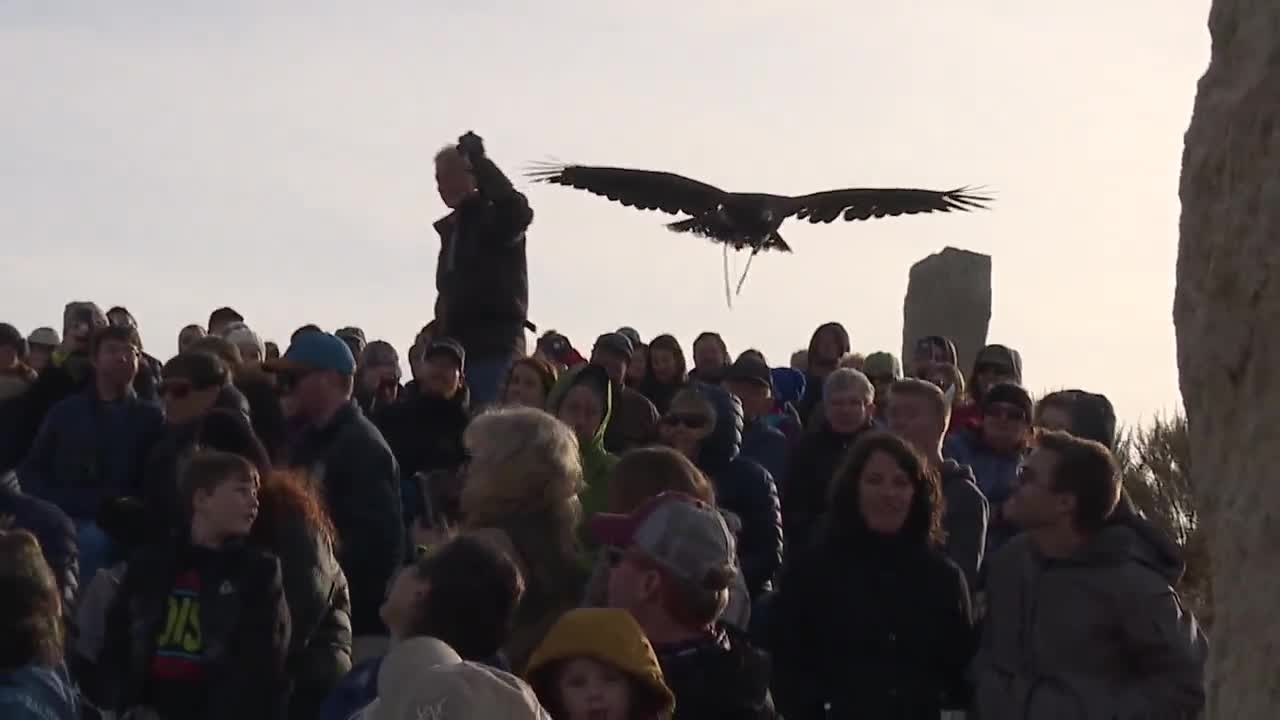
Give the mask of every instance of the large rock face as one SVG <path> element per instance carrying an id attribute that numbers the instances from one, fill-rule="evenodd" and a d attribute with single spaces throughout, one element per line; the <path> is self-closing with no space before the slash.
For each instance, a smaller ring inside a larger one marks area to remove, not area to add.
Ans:
<path id="1" fill-rule="evenodd" d="M 909 363 L 915 342 L 923 336 L 938 335 L 949 337 L 957 346 L 959 367 L 967 376 L 977 353 L 986 342 L 992 307 L 991 256 L 948 247 L 940 252 L 925 258 L 913 265 L 910 271 L 907 291 L 904 303 L 903 356 L 904 370 Z"/>
<path id="2" fill-rule="evenodd" d="M 1189 421 L 1191 459 L 1202 521 L 1207 523 L 1216 606 L 1211 656 L 1209 717 L 1219 719 L 1272 718 L 1280 707 L 1280 652 L 1280 576 L 1275 563 L 1280 544 L 1280 337 L 1280 121 L 1280 6 L 1276 0 L 1214 0 L 1211 12 L 1212 61 L 1199 85 L 1193 117 L 1186 136 L 1180 192 L 1182 211 L 1174 309 L 1181 389 Z"/>

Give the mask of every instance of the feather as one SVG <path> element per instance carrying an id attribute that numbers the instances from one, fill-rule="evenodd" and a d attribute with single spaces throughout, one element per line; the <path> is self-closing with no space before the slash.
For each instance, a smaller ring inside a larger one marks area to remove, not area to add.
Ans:
<path id="1" fill-rule="evenodd" d="M 829 223 L 839 218 L 849 221 L 922 213 L 959 211 L 966 212 L 975 209 L 985 209 L 992 198 L 968 187 L 949 191 L 938 191 L 915 189 L 847 189 L 822 192 L 784 199 L 783 204 L 786 215 L 806 220 L 811 223 Z"/>
<path id="2" fill-rule="evenodd" d="M 544 163 L 533 166 L 527 176 L 534 181 L 562 185 L 587 191 L 627 206 L 645 210 L 657 210 L 670 214 L 700 215 L 715 209 L 727 193 L 711 185 L 671 173 L 619 168 Z"/>

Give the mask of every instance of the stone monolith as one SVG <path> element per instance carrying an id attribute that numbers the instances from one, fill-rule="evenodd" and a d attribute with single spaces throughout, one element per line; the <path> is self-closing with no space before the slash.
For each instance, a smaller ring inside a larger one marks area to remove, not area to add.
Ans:
<path id="1" fill-rule="evenodd" d="M 970 372 L 977 352 L 986 342 L 992 308 L 991 263 L 990 256 L 946 246 L 942 251 L 919 261 L 911 267 L 904 305 L 903 334 L 903 356 L 904 370 L 909 364 L 915 340 L 928 335 L 941 335 L 951 338 L 957 346 L 959 366 L 966 375 Z"/>
<path id="2" fill-rule="evenodd" d="M 1280 577 L 1275 560 L 1280 548 L 1280 60 L 1280 3 L 1275 0 L 1215 0 L 1210 11 L 1211 62 L 1198 87 L 1191 124 L 1186 134 L 1180 190 L 1182 209 L 1174 309 L 1181 390 L 1188 418 L 1192 469 L 1201 521 L 1207 524 L 1215 607 L 1211 647 L 1208 717 L 1214 720 L 1274 718 L 1280 710 Z"/>

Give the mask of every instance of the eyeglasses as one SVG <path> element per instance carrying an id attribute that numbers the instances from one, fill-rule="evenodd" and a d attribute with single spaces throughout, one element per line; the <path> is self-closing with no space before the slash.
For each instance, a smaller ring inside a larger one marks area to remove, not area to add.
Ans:
<path id="1" fill-rule="evenodd" d="M 709 424 L 709 418 L 702 414 L 696 413 L 669 413 L 661 418 L 662 424 L 674 427 L 681 426 L 694 430 L 702 429 Z"/>

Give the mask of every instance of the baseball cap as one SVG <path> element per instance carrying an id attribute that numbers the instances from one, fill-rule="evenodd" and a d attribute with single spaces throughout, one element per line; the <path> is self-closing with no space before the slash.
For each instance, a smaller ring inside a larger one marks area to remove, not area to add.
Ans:
<path id="1" fill-rule="evenodd" d="M 550 720 L 550 716 L 540 704 L 532 688 L 522 680 L 512 674 L 470 661 L 437 661 L 429 665 L 417 664 L 407 667 L 403 677 L 392 679 L 393 668 L 389 668 L 390 654 L 378 672 L 378 698 L 365 715 L 373 720 L 527 720 Z"/>
<path id="2" fill-rule="evenodd" d="M 891 378 L 895 380 L 902 379 L 903 375 L 901 363 L 897 357 L 891 353 L 882 351 L 872 353 L 866 357 L 863 367 L 863 373 L 869 378 Z"/>
<path id="3" fill-rule="evenodd" d="M 722 378 L 723 380 L 753 382 L 769 388 L 773 385 L 772 373 L 767 364 L 757 357 L 744 354 L 725 370 Z"/>
<path id="4" fill-rule="evenodd" d="M 718 591 L 728 589 L 735 575 L 736 561 L 736 540 L 725 519 L 718 509 L 689 495 L 676 492 L 663 492 L 629 514 L 596 513 L 589 521 L 589 529 L 599 544 L 639 550 L 678 579 L 695 588 Z"/>
<path id="5" fill-rule="evenodd" d="M 464 348 L 456 341 L 450 338 L 439 338 L 431 342 L 427 347 L 423 354 L 423 360 L 443 356 L 454 358 L 460 369 L 465 369 L 465 362 L 466 356 Z"/>
<path id="6" fill-rule="evenodd" d="M 354 375 L 355 362 L 352 353 L 344 341 L 332 334 L 321 332 L 309 332 L 299 335 L 290 346 L 282 358 L 264 364 L 264 368 L 270 371 L 305 370 L 331 370 L 343 375 Z"/>
<path id="7" fill-rule="evenodd" d="M 28 342 L 32 345 L 40 345 L 53 347 L 58 346 L 61 342 L 60 336 L 54 328 L 46 327 L 41 327 L 32 331 L 28 338 Z"/>
<path id="8" fill-rule="evenodd" d="M 398 352 L 390 343 L 380 340 L 375 340 L 366 345 L 361 358 L 362 363 L 368 366 L 391 365 L 399 366 L 400 362 Z"/>
<path id="9" fill-rule="evenodd" d="M 599 351 L 604 351 L 623 356 L 629 360 L 633 357 L 634 349 L 632 341 L 626 336 L 620 333 L 607 333 L 598 337 L 596 341 L 593 349 Z"/>

